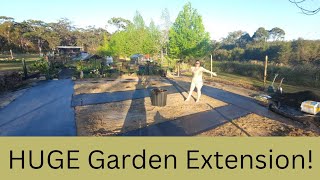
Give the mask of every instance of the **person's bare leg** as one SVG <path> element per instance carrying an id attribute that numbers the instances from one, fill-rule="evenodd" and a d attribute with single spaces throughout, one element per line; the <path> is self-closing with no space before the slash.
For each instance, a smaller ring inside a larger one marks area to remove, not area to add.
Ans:
<path id="1" fill-rule="evenodd" d="M 195 83 L 192 82 L 190 86 L 190 88 L 188 96 L 186 100 L 184 101 L 189 101 L 193 91 L 194 91 L 195 87 Z"/>
<path id="2" fill-rule="evenodd" d="M 201 93 L 201 89 L 203 85 L 202 83 L 198 83 L 197 86 L 197 98 L 196 102 L 199 102 L 200 101 Z"/>

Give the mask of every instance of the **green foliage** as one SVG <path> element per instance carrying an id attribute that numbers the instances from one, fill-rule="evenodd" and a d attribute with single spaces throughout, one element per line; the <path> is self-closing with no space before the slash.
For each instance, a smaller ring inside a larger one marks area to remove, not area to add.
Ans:
<path id="1" fill-rule="evenodd" d="M 129 20 L 119 17 L 115 17 L 111 18 L 108 22 L 109 24 L 115 26 L 119 32 L 119 30 L 124 30 L 130 25 L 132 25 L 132 22 Z"/>
<path id="2" fill-rule="evenodd" d="M 64 67 L 63 64 L 59 63 L 54 63 L 50 64 L 46 61 L 42 59 L 37 61 L 35 61 L 30 67 L 29 65 L 30 71 L 40 72 L 43 75 L 45 75 L 47 79 L 56 78 L 59 70 Z"/>
<path id="3" fill-rule="evenodd" d="M 195 9 L 192 8 L 190 3 L 187 3 L 183 8 L 183 10 L 179 12 L 178 16 L 175 21 L 169 32 L 169 55 L 174 58 L 182 59 L 187 61 L 191 58 L 200 58 L 207 54 L 209 51 L 210 46 L 209 45 L 210 39 L 209 35 L 205 30 L 204 26 L 202 22 L 202 18 Z"/>
<path id="4" fill-rule="evenodd" d="M 99 46 L 97 50 L 97 54 L 101 56 L 111 56 L 112 54 L 109 43 L 107 36 L 105 34 L 103 42 L 104 43 L 100 46 Z"/>
<path id="5" fill-rule="evenodd" d="M 262 27 L 258 28 L 258 30 L 254 33 L 253 37 L 252 37 L 255 42 L 266 42 L 268 40 L 269 36 L 269 30 L 268 32 L 265 28 Z"/>
<path id="6" fill-rule="evenodd" d="M 285 35 L 285 31 L 283 29 L 276 27 L 274 28 L 272 28 L 269 32 L 269 38 L 275 41 L 282 40 L 283 40 Z"/>
<path id="7" fill-rule="evenodd" d="M 72 24 L 70 20 L 66 19 L 61 19 L 56 22 L 50 23 L 37 20 L 28 20 L 20 22 L 16 22 L 13 18 L 5 17 L 0 17 L 0 52 L 8 51 L 11 50 L 15 53 L 45 53 L 53 50 L 59 45 L 73 45 L 84 46 L 88 52 L 95 52 L 98 46 L 102 45 L 103 40 L 105 35 L 109 37 L 109 33 L 105 29 L 92 27 L 82 28 L 77 28 Z"/>
<path id="8" fill-rule="evenodd" d="M 269 31 L 270 37 L 273 41 L 264 42 L 265 36 L 261 39 L 257 41 L 257 36 L 266 30 L 263 28 L 259 28 L 252 38 L 246 32 L 237 31 L 230 33 L 228 37 L 221 42 L 212 42 L 212 50 L 211 54 L 213 55 L 214 59 L 222 61 L 227 60 L 227 61 L 240 60 L 253 60 L 264 61 L 266 54 L 269 58 L 269 62 L 288 65 L 309 64 L 320 66 L 320 41 L 310 40 L 306 40 L 300 39 L 292 41 L 281 41 L 284 37 L 285 33 L 282 29 L 278 28 L 274 28 Z M 255 38 L 255 41 L 252 40 Z"/>
<path id="9" fill-rule="evenodd" d="M 34 71 L 37 71 L 41 73 L 42 74 L 48 75 L 49 74 L 49 70 L 50 68 L 48 62 L 42 59 L 43 60 L 39 60 L 35 62 L 31 65 L 31 69 Z"/>
<path id="10" fill-rule="evenodd" d="M 121 56 L 128 57 L 134 54 L 149 54 L 153 55 L 159 52 L 161 48 L 160 43 L 161 34 L 157 26 L 151 20 L 150 26 L 146 26 L 142 16 L 137 11 L 133 19 L 133 23 L 131 23 L 124 29 L 120 31 L 115 32 L 111 37 L 109 42 L 104 42 L 104 45 L 99 48 L 100 52 L 105 52 L 105 54 L 110 54 L 116 56 Z"/>
<path id="11" fill-rule="evenodd" d="M 16 72 L 13 72 L 11 73 L 0 75 L 0 92 L 3 92 L 8 90 L 12 90 L 16 88 L 22 84 L 23 83 L 22 79 L 22 75 L 20 73 Z"/>
<path id="12" fill-rule="evenodd" d="M 84 75 L 84 78 L 92 78 L 107 77 L 111 76 L 110 69 L 111 71 L 110 66 L 107 66 L 103 65 L 102 61 L 98 60 L 92 60 L 88 61 L 78 61 L 76 64 L 76 69 L 79 75 L 81 71 L 82 71 Z"/>
<path id="13" fill-rule="evenodd" d="M 320 68 L 309 64 L 293 66 L 279 66 L 270 64 L 268 67 L 268 81 L 272 81 L 274 74 L 278 73 L 281 78 L 285 78 L 284 82 L 287 84 L 320 88 Z M 233 61 L 213 61 L 213 71 L 233 74 L 251 77 L 255 78 L 262 81 L 263 79 L 264 66 L 263 63 L 256 63 Z M 206 67 L 210 67 L 210 61 L 206 61 Z"/>

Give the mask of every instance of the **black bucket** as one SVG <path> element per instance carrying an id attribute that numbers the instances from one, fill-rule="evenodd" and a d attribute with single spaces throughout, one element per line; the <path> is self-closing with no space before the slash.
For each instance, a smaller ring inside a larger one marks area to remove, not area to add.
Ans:
<path id="1" fill-rule="evenodd" d="M 167 90 L 163 89 L 155 89 L 151 90 L 151 102 L 152 106 L 158 106 L 162 107 L 166 106 L 167 100 Z"/>

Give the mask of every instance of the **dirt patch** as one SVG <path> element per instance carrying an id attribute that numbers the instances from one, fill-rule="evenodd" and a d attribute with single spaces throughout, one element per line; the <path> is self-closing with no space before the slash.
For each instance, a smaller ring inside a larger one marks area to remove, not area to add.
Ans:
<path id="1" fill-rule="evenodd" d="M 153 87 L 160 87 L 171 86 L 171 85 L 166 79 L 159 77 L 151 77 L 153 76 L 148 77 L 144 76 L 138 77 L 132 77 L 128 76 L 130 77 L 123 77 L 113 80 L 106 79 L 98 80 L 87 80 L 75 81 L 74 92 L 75 95 L 79 94 L 100 93 L 108 92 L 125 91 L 133 90 L 138 89 L 143 89 Z"/>
<path id="2" fill-rule="evenodd" d="M 319 136 L 319 133 L 303 129 L 304 128 L 297 127 L 290 125 L 277 121 L 264 117 L 254 114 L 250 114 L 248 115 L 232 121 L 216 128 L 205 132 L 200 134 L 199 136 L 256 136 Z"/>
<path id="3" fill-rule="evenodd" d="M 167 106 L 163 107 L 156 107 L 151 105 L 150 97 L 141 99 L 131 100 L 119 102 L 102 104 L 98 105 L 80 106 L 75 108 L 76 112 L 77 132 L 79 136 L 99 136 L 114 135 L 118 133 L 122 133 L 150 125 L 167 121 L 174 120 L 180 117 L 190 115 L 194 113 L 202 112 L 210 110 L 214 108 L 227 105 L 226 103 L 213 99 L 207 96 L 203 95 L 199 103 L 193 102 L 195 101 L 183 102 L 188 93 L 184 92 L 182 94 L 178 93 L 169 94 L 167 100 Z"/>
<path id="4" fill-rule="evenodd" d="M 230 84 L 226 84 L 220 83 L 220 82 L 216 80 L 218 79 L 206 77 L 204 81 L 204 85 L 205 85 L 220 89 L 237 94 L 248 97 L 252 97 L 253 95 L 258 93 L 258 91 L 253 90 L 249 88 L 247 88 L 236 86 Z M 176 82 L 185 89 L 189 90 L 190 87 L 191 77 L 186 76 L 182 76 L 177 78 L 178 77 L 176 77 L 172 79 L 185 82 L 187 83 L 182 83 Z"/>

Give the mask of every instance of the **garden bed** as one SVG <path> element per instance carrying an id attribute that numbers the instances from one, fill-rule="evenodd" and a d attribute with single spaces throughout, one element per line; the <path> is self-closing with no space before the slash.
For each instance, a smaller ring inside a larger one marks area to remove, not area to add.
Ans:
<path id="1" fill-rule="evenodd" d="M 199 136 L 255 136 L 319 136 L 319 133 L 308 130 L 298 125 L 291 125 L 264 117 L 254 114 L 250 114 L 240 118 L 227 123 L 212 130 L 210 130 L 200 134 Z"/>
<path id="2" fill-rule="evenodd" d="M 174 120 L 180 117 L 210 110 L 217 107 L 225 106 L 227 104 L 204 95 L 202 98 L 200 103 L 195 103 L 194 101 L 184 102 L 185 97 L 187 96 L 187 92 L 179 93 L 168 94 L 167 102 L 167 106 L 163 107 L 156 107 L 151 105 L 150 97 L 140 99 L 95 105 L 83 106 L 79 106 L 75 108 L 76 113 L 77 131 L 78 135 L 83 136 L 100 136 L 115 135 L 119 133 L 122 133 L 140 128 L 153 124 L 160 123 L 166 121 Z"/>
<path id="3" fill-rule="evenodd" d="M 125 91 L 133 90 L 138 89 L 142 89 L 156 87 L 162 87 L 171 86 L 171 85 L 166 79 L 156 76 L 131 76 L 125 75 L 115 79 L 102 78 L 98 79 L 89 79 L 79 80 L 75 81 L 74 92 L 75 95 L 81 94 L 100 93 L 108 92 Z"/>

